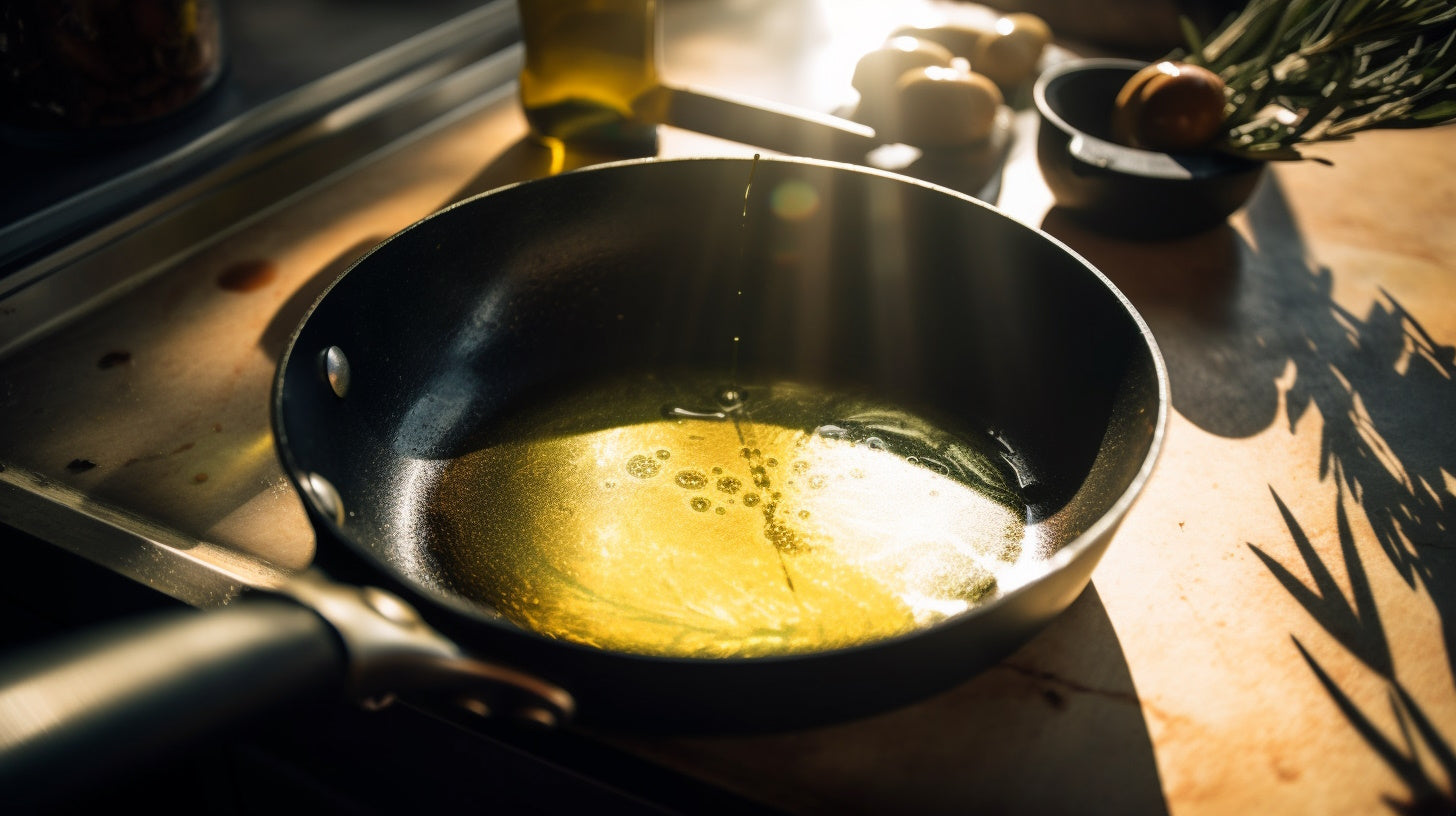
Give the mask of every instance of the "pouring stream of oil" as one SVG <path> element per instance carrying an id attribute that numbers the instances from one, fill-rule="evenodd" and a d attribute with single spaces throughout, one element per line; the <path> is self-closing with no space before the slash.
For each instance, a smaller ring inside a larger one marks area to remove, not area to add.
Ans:
<path id="1" fill-rule="evenodd" d="M 988 436 L 952 434 L 889 404 L 800 384 L 742 381 L 738 357 L 741 322 L 735 317 L 729 385 L 706 374 L 636 377 L 595 384 L 519 413 L 502 425 L 499 442 L 448 463 L 429 502 L 430 551 L 449 590 L 492 606 L 514 622 L 545 635 L 616 651 L 689 657 L 762 656 L 844 648 L 900 635 L 958 614 L 1025 579 L 1043 555 L 1012 472 Z M 741 269 L 734 304 L 743 303 Z"/>
<path id="2" fill-rule="evenodd" d="M 750 198 L 761 154 L 755 153 L 750 164 L 749 176 L 745 185 L 742 208 L 739 223 L 739 239 L 737 243 L 738 257 L 734 272 L 734 298 L 733 331 L 730 356 L 730 369 L 733 383 L 739 379 L 739 353 L 743 321 L 743 282 L 745 275 L 747 234 Z"/>

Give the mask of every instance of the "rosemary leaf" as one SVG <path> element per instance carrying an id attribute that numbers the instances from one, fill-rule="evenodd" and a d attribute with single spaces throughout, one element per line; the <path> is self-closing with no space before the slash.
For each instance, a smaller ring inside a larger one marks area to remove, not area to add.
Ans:
<path id="1" fill-rule="evenodd" d="M 1185 59 L 1216 71 L 1225 82 L 1227 97 L 1223 149 L 1241 155 L 1273 159 L 1304 158 L 1299 146 L 1348 137 L 1355 132 L 1376 128 L 1428 127 L 1456 120 L 1456 3 L 1440 0 L 1250 0 L 1246 6 L 1205 37 L 1186 19 L 1182 27 L 1189 51 Z"/>

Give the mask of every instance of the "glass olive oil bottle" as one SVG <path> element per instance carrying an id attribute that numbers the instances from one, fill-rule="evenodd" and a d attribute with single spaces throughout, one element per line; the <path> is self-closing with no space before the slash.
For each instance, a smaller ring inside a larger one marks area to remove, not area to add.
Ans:
<path id="1" fill-rule="evenodd" d="M 658 85 L 657 67 L 658 29 L 657 0 L 519 0 L 519 9 L 526 50 L 525 63 L 520 75 L 520 98 L 534 136 L 550 145 L 627 156 L 654 155 L 657 148 L 655 125 L 633 119 L 633 103 Z"/>

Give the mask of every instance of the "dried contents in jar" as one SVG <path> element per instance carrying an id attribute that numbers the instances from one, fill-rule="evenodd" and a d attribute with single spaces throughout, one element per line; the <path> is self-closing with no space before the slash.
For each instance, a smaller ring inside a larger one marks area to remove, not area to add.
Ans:
<path id="1" fill-rule="evenodd" d="M 179 110 L 211 88 L 222 71 L 222 48 L 217 8 L 212 0 L 18 0 L 0 5 L 0 119 L 13 128 L 42 133 L 74 131 L 140 124 Z"/>

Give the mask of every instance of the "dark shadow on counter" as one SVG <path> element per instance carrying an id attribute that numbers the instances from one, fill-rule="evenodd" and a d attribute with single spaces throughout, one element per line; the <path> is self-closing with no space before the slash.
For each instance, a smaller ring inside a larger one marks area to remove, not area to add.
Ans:
<path id="1" fill-rule="evenodd" d="M 1395 675 L 1391 649 L 1352 530 L 1350 510 L 1362 512 L 1388 560 L 1412 591 L 1428 594 L 1440 617 L 1448 663 L 1456 676 L 1456 499 L 1446 474 L 1456 472 L 1456 436 L 1442 431 L 1456 414 L 1456 347 L 1438 344 L 1409 310 L 1384 290 L 1362 317 L 1334 301 L 1332 269 L 1314 263 L 1276 179 L 1268 176 L 1249 207 L 1250 243 L 1227 226 L 1179 241 L 1135 244 L 1090 233 L 1054 210 L 1043 226 L 1104 271 L 1144 315 L 1166 357 L 1176 410 L 1202 429 L 1226 437 L 1252 436 L 1277 422 L 1280 382 L 1286 387 L 1284 420 L 1291 432 L 1312 407 L 1323 422 L 1317 478 L 1335 482 L 1337 541 L 1312 541 L 1277 492 L 1272 495 L 1303 564 L 1284 565 L 1255 543 L 1248 544 L 1274 577 L 1335 640 L 1390 684 L 1392 705 L 1405 730 L 1406 754 L 1389 744 L 1303 646 L 1295 644 L 1347 720 L 1410 787 L 1406 800 L 1385 799 L 1391 809 L 1402 813 L 1453 812 L 1456 802 L 1418 772 L 1416 737 L 1451 772 L 1452 749 L 1429 724 Z M 1352 589 L 1348 601 L 1333 575 L 1347 574 Z M 1311 575 L 1312 588 L 1296 575 Z"/>
<path id="2" fill-rule="evenodd" d="M 1292 368 L 1283 420 L 1291 431 L 1312 407 L 1323 420 L 1318 478 L 1333 478 L 1343 497 L 1361 509 L 1389 560 L 1409 586 L 1427 591 L 1440 612 L 1451 670 L 1456 671 L 1456 500 L 1445 474 L 1456 472 L 1456 435 L 1440 432 L 1456 414 L 1456 348 L 1438 344 L 1401 303 L 1385 291 L 1363 316 L 1347 310 L 1332 298 L 1333 272 L 1313 263 L 1276 180 L 1267 178 L 1251 205 L 1252 245 L 1227 227 L 1177 242 L 1136 244 L 1095 235 L 1053 212 L 1043 226 L 1104 271 L 1144 315 L 1167 359 L 1175 409 L 1202 429 L 1226 437 L 1252 436 L 1278 421 L 1279 380 Z M 1305 604 L 1326 627 L 1336 632 L 1345 619 Z M 1348 561 L 1355 555 L 1353 548 L 1324 554 Z M 1367 659 L 1373 670 L 1389 672 L 1389 661 Z M 1369 647 L 1358 647 L 1356 654 L 1373 655 Z"/>
<path id="3" fill-rule="evenodd" d="M 1150 326 L 1167 363 L 1173 407 L 1198 426 L 1224 437 L 1241 438 L 1259 433 L 1274 421 L 1278 403 L 1276 381 L 1286 365 L 1284 355 L 1268 353 L 1279 344 L 1269 335 L 1280 325 L 1276 299 L 1267 296 L 1267 284 L 1245 267 L 1252 250 L 1229 225 L 1175 240 L 1139 242 L 1102 235 L 1081 224 L 1059 207 L 1048 214 L 1041 228 L 1069 245 L 1109 277 L 1132 302 Z"/>
<path id="4" fill-rule="evenodd" d="M 1337 523 L 1341 552 L 1348 574 L 1354 602 L 1349 604 L 1308 537 L 1276 492 L 1275 500 L 1316 587 L 1308 589 L 1294 574 L 1255 545 L 1249 545 L 1284 587 L 1350 652 L 1387 681 L 1389 705 L 1400 728 L 1400 742 L 1390 739 L 1345 691 L 1297 637 L 1290 636 L 1294 645 L 1342 715 L 1369 746 L 1406 786 L 1404 798 L 1383 794 L 1381 800 L 1391 811 L 1404 816 L 1432 816 L 1456 813 L 1456 798 L 1443 789 L 1441 780 L 1433 778 L 1420 759 L 1431 756 L 1447 779 L 1456 778 L 1456 752 L 1425 714 L 1423 709 L 1395 676 L 1388 641 L 1373 600 L 1368 579 L 1357 554 L 1342 499 L 1337 506 Z"/>
<path id="5" fill-rule="evenodd" d="M 1094 584 L 1038 636 L 1002 662 L 953 689 L 922 703 L 852 723 L 783 734 L 735 738 L 614 740 L 638 753 L 775 807 L 798 813 L 1044 813 L 1061 812 L 1159 814 L 1168 812 L 1145 715 L 1117 636 Z M 853 683 L 854 677 L 831 681 Z"/>
<path id="6" fill-rule="evenodd" d="M 305 316 L 319 297 L 339 276 L 384 239 L 384 236 L 374 236 L 357 242 L 341 252 L 307 278 L 278 309 L 265 327 L 258 340 L 258 346 L 272 359 L 280 358 L 286 345 L 300 326 Z"/>
<path id="7" fill-rule="evenodd" d="M 1294 645 L 1341 712 L 1366 742 L 1398 776 L 1408 789 L 1408 798 L 1403 800 L 1384 794 L 1380 798 L 1389 809 L 1404 816 L 1446 816 L 1456 811 L 1456 799 L 1442 789 L 1440 781 L 1431 778 L 1421 763 L 1422 754 L 1433 756 L 1447 778 L 1456 777 L 1456 755 L 1418 704 L 1398 681 L 1390 681 L 1389 700 L 1392 712 L 1400 727 L 1402 744 L 1387 738 L 1375 724 L 1343 691 L 1298 639 L 1293 638 Z"/>
<path id="8" fill-rule="evenodd" d="M 571 150 L 556 154 L 551 149 L 529 137 L 522 137 L 504 149 L 452 194 L 448 201 L 441 203 L 443 207 L 503 186 L 549 176 L 597 164 L 624 160 L 623 156 Z"/>

